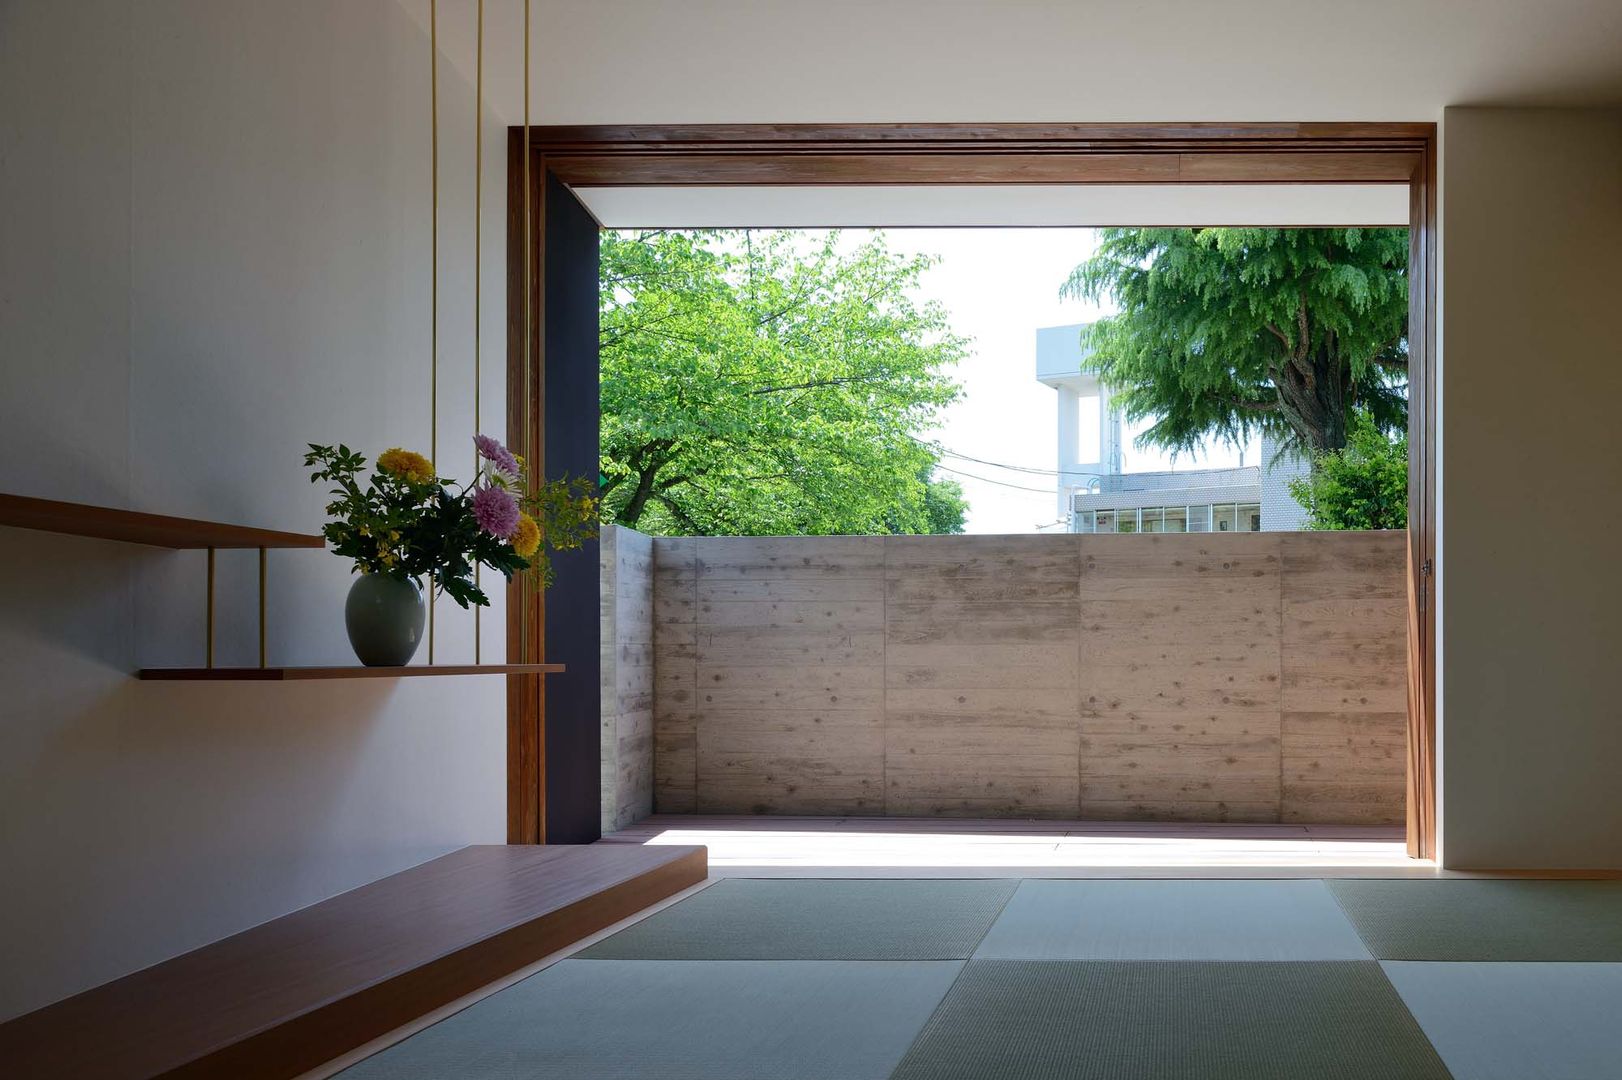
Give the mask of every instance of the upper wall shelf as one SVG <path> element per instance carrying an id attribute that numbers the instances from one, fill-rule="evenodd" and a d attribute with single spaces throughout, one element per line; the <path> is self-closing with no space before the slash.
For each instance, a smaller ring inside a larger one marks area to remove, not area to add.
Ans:
<path id="1" fill-rule="evenodd" d="M 141 680 L 175 681 L 306 681 L 315 680 L 480 675 L 538 675 L 562 673 L 566 670 L 562 664 L 536 664 L 416 665 L 400 667 L 331 666 L 327 667 L 201 668 L 173 668 L 141 669 L 137 674 Z"/>
<path id="2" fill-rule="evenodd" d="M 0 493 L 0 525 L 177 549 L 230 548 L 320 548 L 324 546 L 323 536 L 246 527 L 216 522 L 166 516 L 77 503 L 43 499 Z"/>

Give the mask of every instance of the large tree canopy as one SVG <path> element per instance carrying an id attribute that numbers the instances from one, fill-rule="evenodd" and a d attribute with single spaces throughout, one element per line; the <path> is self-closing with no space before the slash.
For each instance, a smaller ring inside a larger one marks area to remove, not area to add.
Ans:
<path id="1" fill-rule="evenodd" d="M 962 526 L 962 496 L 930 481 L 938 455 L 920 436 L 960 391 L 944 371 L 961 358 L 967 342 L 951 333 L 939 306 L 914 302 L 911 293 L 930 260 L 896 256 L 878 236 L 854 248 L 835 233 L 815 242 L 792 231 L 603 233 L 601 252 L 602 471 L 604 519 L 658 534 L 741 535 L 930 532 Z"/>
<path id="2" fill-rule="evenodd" d="M 1193 451 L 1209 436 L 1235 443 L 1263 431 L 1314 456 L 1346 446 L 1352 409 L 1362 409 L 1380 430 L 1400 430 L 1406 425 L 1408 234 L 1403 228 L 1114 228 L 1101 230 L 1097 253 L 1075 270 L 1061 291 L 1067 296 L 1114 301 L 1120 313 L 1101 319 L 1084 333 L 1091 360 L 1129 419 L 1153 418 L 1142 439 L 1165 449 Z"/>

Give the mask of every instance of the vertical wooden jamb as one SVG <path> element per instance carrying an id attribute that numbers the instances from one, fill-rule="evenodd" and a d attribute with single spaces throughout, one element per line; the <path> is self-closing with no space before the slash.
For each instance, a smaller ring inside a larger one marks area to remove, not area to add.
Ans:
<path id="1" fill-rule="evenodd" d="M 525 155 L 530 153 L 521 128 L 509 130 L 507 205 L 507 435 L 509 444 L 528 461 L 532 476 L 544 471 L 544 361 L 541 351 L 540 264 L 539 238 L 543 213 L 536 180 L 541 169 L 531 161 L 529 213 L 531 233 L 525 244 Z M 544 683 L 541 675 L 508 676 L 507 801 L 508 843 L 536 844 L 545 842 L 544 801 Z M 521 577 L 507 586 L 507 653 L 514 663 L 544 661 L 544 595 Z M 529 252 L 529 296 L 526 304 L 525 252 Z"/>
<path id="2" fill-rule="evenodd" d="M 1434 131 L 1426 141 L 1419 167 L 1410 185 L 1409 426 L 1408 611 L 1407 851 L 1414 858 L 1436 857 L 1436 819 L 1435 634 L 1437 613 L 1435 603 L 1436 511 L 1435 484 L 1436 396 L 1436 149 Z"/>

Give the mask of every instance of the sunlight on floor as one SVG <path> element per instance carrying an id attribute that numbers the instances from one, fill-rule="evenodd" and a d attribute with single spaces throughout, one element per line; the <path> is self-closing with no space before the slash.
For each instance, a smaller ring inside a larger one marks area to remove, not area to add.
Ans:
<path id="1" fill-rule="evenodd" d="M 1401 827 L 1012 821 L 1003 820 L 702 817 L 654 816 L 605 838 L 606 842 L 649 844 L 702 844 L 708 848 L 712 876 L 974 876 L 1322 876 L 1434 871 L 1434 863 L 1407 858 Z"/>

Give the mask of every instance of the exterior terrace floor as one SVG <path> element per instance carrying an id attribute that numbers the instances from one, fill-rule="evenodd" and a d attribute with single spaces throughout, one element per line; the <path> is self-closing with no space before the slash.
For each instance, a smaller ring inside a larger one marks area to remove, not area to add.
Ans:
<path id="1" fill-rule="evenodd" d="M 1435 864 L 1407 858 L 1401 827 L 1312 825 L 915 818 L 829 818 L 656 815 L 604 838 L 606 843 L 707 845 L 711 876 L 784 877 L 1290 877 L 1431 875 Z"/>

